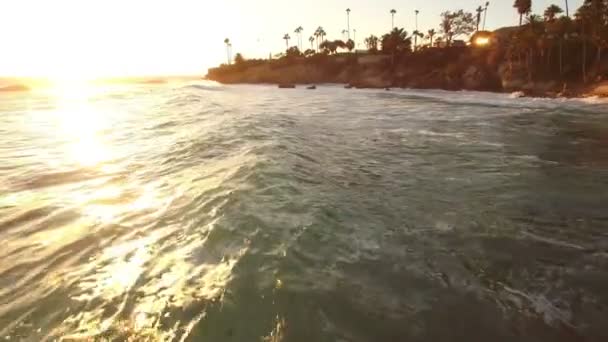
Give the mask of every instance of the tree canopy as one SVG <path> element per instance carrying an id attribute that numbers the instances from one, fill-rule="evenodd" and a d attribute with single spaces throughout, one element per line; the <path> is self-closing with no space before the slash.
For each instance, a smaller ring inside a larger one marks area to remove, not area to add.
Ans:
<path id="1" fill-rule="evenodd" d="M 546 21 L 553 21 L 559 14 L 563 13 L 563 12 L 562 8 L 554 4 L 552 5 L 551 5 L 546 9 L 544 13 L 544 17 Z"/>
<path id="2" fill-rule="evenodd" d="M 441 13 L 441 31 L 448 45 L 452 43 L 454 39 L 462 35 L 469 35 L 475 31 L 476 27 L 476 20 L 472 13 L 461 10 L 452 12 L 448 11 Z"/>
<path id="3" fill-rule="evenodd" d="M 324 42 L 320 44 L 320 48 L 329 54 L 336 53 L 339 48 L 344 49 L 348 48 L 346 43 L 344 41 L 340 40 L 335 40 L 333 41 L 324 41 Z"/>
<path id="4" fill-rule="evenodd" d="M 378 47 L 379 39 L 378 37 L 374 35 L 370 35 L 369 37 L 365 38 L 364 42 L 367 48 L 370 52 L 376 52 L 378 51 Z"/>
<path id="5" fill-rule="evenodd" d="M 286 54 L 284 54 L 288 57 L 300 57 L 303 55 L 297 46 L 292 46 L 286 50 Z"/>
<path id="6" fill-rule="evenodd" d="M 515 0 L 513 7 L 516 8 L 520 16 L 519 24 L 522 25 L 524 15 L 528 15 L 531 11 L 532 7 L 532 1 L 530 0 Z"/>
<path id="7" fill-rule="evenodd" d="M 407 52 L 411 51 L 411 38 L 409 38 L 407 32 L 402 28 L 395 28 L 389 33 L 383 35 L 381 40 L 382 46 L 382 51 L 385 53 L 395 54 L 400 53 Z"/>
<path id="8" fill-rule="evenodd" d="M 245 59 L 241 53 L 237 53 L 234 58 L 235 65 L 236 64 L 241 64 L 245 62 Z"/>

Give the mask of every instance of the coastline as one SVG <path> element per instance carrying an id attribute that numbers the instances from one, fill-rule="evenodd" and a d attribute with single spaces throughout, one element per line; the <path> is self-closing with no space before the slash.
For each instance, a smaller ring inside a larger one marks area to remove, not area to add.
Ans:
<path id="1" fill-rule="evenodd" d="M 574 100 L 579 99 L 608 99 L 608 92 L 605 90 L 599 91 L 593 90 L 594 86 L 587 87 L 586 90 L 572 91 L 566 94 L 554 92 L 540 93 L 526 92 L 523 90 L 515 90 L 511 91 L 484 89 L 452 89 L 427 87 L 423 88 L 419 87 L 404 87 L 388 86 L 384 87 L 372 86 L 355 86 L 349 83 L 333 82 L 322 82 L 308 83 L 302 82 L 286 84 L 290 87 L 280 87 L 285 84 L 273 82 L 233 82 L 227 83 L 204 77 L 203 80 L 217 82 L 223 85 L 247 85 L 272 86 L 277 88 L 277 90 L 298 88 L 308 90 L 317 90 L 325 85 L 343 87 L 347 89 L 363 90 L 368 89 L 372 90 L 374 89 L 379 90 L 384 89 L 388 91 L 393 90 L 415 90 L 444 91 L 452 93 L 467 92 L 473 91 L 474 92 L 509 95 L 515 98 L 561 99 L 570 99 Z M 608 87 L 608 82 L 606 85 L 600 84 L 596 85 L 595 88 L 604 87 Z"/>
<path id="2" fill-rule="evenodd" d="M 311 85 L 327 83 L 342 84 L 355 88 L 378 88 L 440 89 L 454 91 L 469 90 L 499 93 L 520 93 L 520 97 L 564 98 L 608 97 L 608 82 L 601 79 L 585 83 L 576 79 L 560 79 L 551 75 L 541 75 L 533 79 L 523 71 L 521 66 L 499 60 L 493 60 L 493 50 L 464 47 L 432 49 L 417 52 L 395 61 L 391 55 L 373 54 L 353 54 L 317 55 L 310 57 L 287 57 L 271 60 L 253 60 L 209 69 L 206 79 L 225 84 L 244 84 Z"/>

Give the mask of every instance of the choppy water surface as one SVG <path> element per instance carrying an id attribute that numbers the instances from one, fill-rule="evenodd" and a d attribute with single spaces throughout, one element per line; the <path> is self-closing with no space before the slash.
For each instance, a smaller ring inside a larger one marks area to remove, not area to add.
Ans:
<path id="1" fill-rule="evenodd" d="M 173 84 L 96 89 L 70 88 L 49 92 L 0 94 L 0 338 L 12 341 L 43 341 L 63 337 L 101 340 L 208 341 L 608 341 L 608 105 L 597 102 L 519 99 L 497 94 L 410 91 L 347 90 L 329 86 L 313 91 L 257 86 L 229 86 Z"/>

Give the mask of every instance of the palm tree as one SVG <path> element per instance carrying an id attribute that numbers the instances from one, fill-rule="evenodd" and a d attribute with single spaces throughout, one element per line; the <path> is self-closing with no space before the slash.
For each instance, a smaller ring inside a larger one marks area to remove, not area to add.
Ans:
<path id="1" fill-rule="evenodd" d="M 568 0 L 565 0 L 565 6 L 566 12 L 566 16 L 569 16 L 569 7 Z"/>
<path id="2" fill-rule="evenodd" d="M 519 61 L 518 65 L 524 68 L 528 76 L 528 81 L 532 81 L 532 74 L 533 68 L 531 67 L 532 57 L 532 53 L 537 41 L 536 35 L 534 33 L 531 29 L 522 29 L 515 32 L 515 33 L 510 41 L 507 54 L 509 57 L 509 68 L 513 71 L 513 59 L 517 58 Z M 525 57 L 525 64 L 524 61 L 522 57 Z"/>
<path id="3" fill-rule="evenodd" d="M 559 19 L 557 28 L 559 40 L 559 64 L 560 76 L 563 75 L 563 44 L 564 40 L 567 36 L 570 25 L 570 18 L 571 17 L 567 16 Z"/>
<path id="4" fill-rule="evenodd" d="M 231 45 L 230 40 L 229 38 L 225 38 L 224 43 L 226 45 L 227 59 L 227 63 L 230 64 L 231 64 L 231 58 L 230 49 Z"/>
<path id="5" fill-rule="evenodd" d="M 481 23 L 481 13 L 485 12 L 484 11 L 484 8 L 481 6 L 479 6 L 476 10 L 477 14 L 476 31 L 479 31 L 479 27 Z"/>
<path id="6" fill-rule="evenodd" d="M 532 2 L 531 0 L 515 0 L 513 7 L 516 8 L 520 17 L 519 20 L 519 26 L 521 26 L 523 22 L 523 15 L 527 15 L 531 12 Z"/>
<path id="7" fill-rule="evenodd" d="M 288 33 L 286 34 L 285 34 L 283 38 L 286 42 L 286 47 L 288 50 L 289 46 L 289 41 L 291 38 Z"/>
<path id="8" fill-rule="evenodd" d="M 488 8 L 490 3 L 488 0 L 485 4 L 484 15 L 482 30 L 486 31 L 485 30 L 486 22 Z"/>
<path id="9" fill-rule="evenodd" d="M 294 33 L 296 33 L 298 41 L 298 47 L 301 51 L 302 49 L 302 37 L 301 33 L 303 32 L 303 28 L 301 25 L 294 30 Z"/>
<path id="10" fill-rule="evenodd" d="M 559 51 L 559 70 L 560 76 L 563 75 L 563 50 L 564 40 L 567 38 L 568 34 L 571 29 L 571 21 L 570 17 L 563 16 L 552 21 L 547 22 L 547 31 L 550 36 L 556 37 L 558 41 Z"/>
<path id="11" fill-rule="evenodd" d="M 531 14 L 533 15 L 529 15 L 527 19 L 527 24 L 528 24 L 533 28 L 538 28 L 541 26 L 539 26 L 542 21 L 542 17 L 536 14 Z"/>
<path id="12" fill-rule="evenodd" d="M 429 29 L 427 33 L 428 33 L 428 37 L 430 40 L 430 45 L 432 48 L 433 44 L 433 39 L 436 34 L 436 31 L 433 29 Z"/>
<path id="13" fill-rule="evenodd" d="M 590 25 L 590 19 L 593 15 L 589 12 L 591 12 L 591 7 L 587 6 L 580 7 L 575 15 L 580 27 L 580 35 L 579 39 L 581 40 L 583 45 L 582 50 L 582 59 L 581 57 L 582 65 L 582 71 L 583 83 L 587 83 L 587 71 L 586 73 L 587 54 L 588 28 Z"/>
<path id="14" fill-rule="evenodd" d="M 414 41 L 414 50 L 418 49 L 417 48 L 417 40 L 418 36 L 423 36 L 423 34 L 418 31 L 418 18 L 419 10 L 415 10 L 415 22 Z"/>
<path id="15" fill-rule="evenodd" d="M 544 12 L 543 16 L 545 21 L 543 28 L 539 28 L 539 36 L 537 46 L 541 51 L 541 57 L 543 57 L 546 50 L 546 56 L 547 60 L 545 66 L 549 71 L 553 65 L 552 60 L 552 53 L 555 49 L 556 41 L 559 43 L 560 76 L 562 72 L 562 60 L 563 56 L 562 45 L 563 33 L 560 34 L 560 25 L 557 21 L 557 15 L 564 12 L 558 5 L 550 5 Z"/>
<path id="16" fill-rule="evenodd" d="M 378 44 L 379 40 L 377 36 L 372 35 L 370 36 L 371 37 L 365 38 L 364 42 L 370 52 L 376 52 L 378 49 Z"/>
<path id="17" fill-rule="evenodd" d="M 397 12 L 395 9 L 391 9 L 390 13 L 391 13 L 392 20 L 392 24 L 391 29 L 394 29 L 394 17 Z"/>
<path id="18" fill-rule="evenodd" d="M 545 25 L 543 25 L 543 18 L 539 15 L 533 14 L 529 15 L 526 21 L 528 26 L 527 30 L 529 33 L 527 34 L 530 40 L 530 45 L 527 52 L 528 56 L 527 62 L 528 66 L 529 80 L 532 81 L 532 73 L 534 58 L 533 50 L 535 49 L 539 50 L 539 54 L 541 58 L 543 58 L 550 42 L 549 42 L 545 34 Z"/>
<path id="19" fill-rule="evenodd" d="M 313 44 L 315 40 L 315 37 L 314 36 L 310 36 L 309 39 L 308 39 L 311 45 L 311 50 L 314 50 L 314 46 Z"/>
<path id="20" fill-rule="evenodd" d="M 326 35 L 326 33 L 323 27 L 319 26 L 315 32 L 315 34 L 314 34 L 317 39 L 317 46 L 319 50 L 319 39 L 323 42 Z"/>
<path id="21" fill-rule="evenodd" d="M 351 12 L 350 8 L 348 8 L 346 9 L 347 17 L 347 24 L 348 36 L 348 40 L 350 40 L 350 12 Z"/>
<path id="22" fill-rule="evenodd" d="M 552 5 L 551 5 L 546 9 L 544 13 L 544 17 L 546 21 L 550 22 L 554 21 L 557 15 L 563 13 L 563 10 L 558 6 L 554 4 Z"/>
<path id="23" fill-rule="evenodd" d="M 412 34 L 412 35 L 414 38 L 414 50 L 417 50 L 417 41 L 418 37 L 423 38 L 424 36 L 425 35 L 421 32 L 417 30 L 415 30 Z"/>
<path id="24" fill-rule="evenodd" d="M 585 83 L 587 78 L 586 72 L 587 56 L 587 47 L 588 43 L 592 43 L 596 49 L 596 65 L 599 66 L 602 58 L 602 50 L 608 46 L 608 27 L 606 24 L 606 18 L 608 14 L 608 4 L 601 0 L 586 0 L 576 13 L 576 17 L 580 31 L 579 34 L 583 44 L 583 50 L 582 48 L 583 78 Z"/>
<path id="25" fill-rule="evenodd" d="M 390 53 L 392 56 L 392 64 L 394 67 L 395 60 L 395 56 L 399 53 L 411 50 L 411 38 L 407 38 L 408 34 L 404 29 L 400 28 L 394 28 L 391 32 L 382 36 L 382 50 L 386 53 Z"/>

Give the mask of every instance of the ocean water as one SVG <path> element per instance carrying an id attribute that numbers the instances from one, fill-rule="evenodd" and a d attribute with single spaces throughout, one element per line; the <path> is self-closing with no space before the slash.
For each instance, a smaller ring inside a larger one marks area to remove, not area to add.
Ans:
<path id="1" fill-rule="evenodd" d="M 281 90 L 268 86 L 225 86 L 203 82 L 156 85 L 77 87 L 0 95 L 0 338 L 9 341 L 99 340 L 122 341 L 608 341 L 608 103 L 602 101 L 519 99 L 502 94 L 401 90 L 347 90 L 337 86 L 322 86 L 315 90 Z"/>

